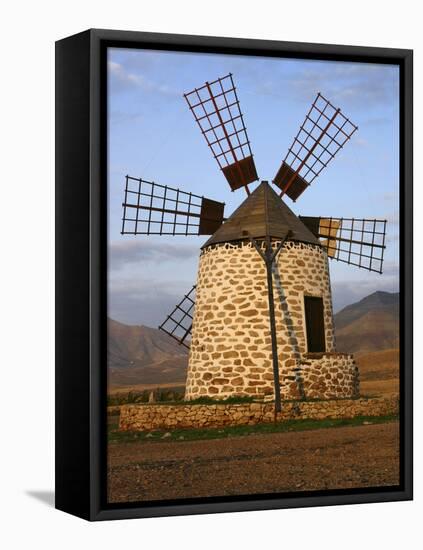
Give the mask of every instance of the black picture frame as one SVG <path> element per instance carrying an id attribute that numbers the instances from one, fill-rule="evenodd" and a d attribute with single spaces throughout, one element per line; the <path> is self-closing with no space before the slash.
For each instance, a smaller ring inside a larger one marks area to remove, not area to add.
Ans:
<path id="1" fill-rule="evenodd" d="M 413 54 L 411 50 L 301 43 L 91 29 L 56 42 L 56 508 L 88 520 L 99 520 L 332 505 L 408 500 L 412 499 L 412 442 L 413 420 L 412 385 L 412 107 Z M 106 346 L 107 221 L 106 217 L 107 185 L 107 132 L 106 51 L 108 47 L 117 47 L 262 56 L 397 64 L 400 69 L 400 337 L 401 344 L 400 384 L 400 442 L 401 484 L 393 487 L 286 494 L 252 495 L 245 497 L 229 497 L 114 505 L 106 503 Z"/>

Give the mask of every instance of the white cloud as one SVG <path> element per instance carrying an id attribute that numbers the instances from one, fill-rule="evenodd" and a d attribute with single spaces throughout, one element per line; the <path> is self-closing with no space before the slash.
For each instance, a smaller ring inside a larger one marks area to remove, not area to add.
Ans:
<path id="1" fill-rule="evenodd" d="M 135 124 L 143 120 L 143 116 L 139 113 L 132 113 L 120 111 L 115 111 L 110 114 L 110 120 L 111 124 L 123 124 L 128 123 Z"/>
<path id="2" fill-rule="evenodd" d="M 141 242 L 140 241 L 112 241 L 109 245 L 109 267 L 111 271 L 121 269 L 128 265 L 143 262 L 164 262 L 174 260 L 180 260 L 186 258 L 191 258 L 199 255 L 200 250 L 197 244 L 189 244 L 175 243 L 151 241 L 145 240 Z"/>
<path id="3" fill-rule="evenodd" d="M 332 286 L 332 292 L 333 306 L 335 313 L 346 306 L 356 302 L 369 295 L 377 291 L 395 292 L 399 292 L 399 267 L 397 263 L 392 261 L 385 261 L 383 267 L 383 275 L 375 274 L 370 274 L 366 279 L 355 279 L 340 281 L 333 281 Z"/>
<path id="4" fill-rule="evenodd" d="M 164 283 L 156 281 L 152 278 L 136 279 L 131 279 L 127 280 L 123 279 L 110 280 L 109 285 L 108 316 L 116 320 L 129 324 L 142 324 L 156 328 L 162 323 L 175 306 L 192 287 L 184 281 L 175 281 Z"/>
<path id="5" fill-rule="evenodd" d="M 392 212 L 387 215 L 386 214 L 386 219 L 389 224 L 398 225 L 399 223 L 399 212 L 397 211 L 393 212 Z"/>
<path id="6" fill-rule="evenodd" d="M 359 147 L 367 147 L 370 145 L 368 140 L 364 138 L 360 137 L 355 137 L 355 145 Z"/>
<path id="7" fill-rule="evenodd" d="M 154 92 L 170 96 L 180 96 L 181 92 L 173 89 L 167 85 L 154 82 L 150 79 L 147 78 L 140 73 L 130 71 L 123 65 L 114 61 L 108 61 L 109 76 L 111 77 L 111 88 L 116 92 L 129 91 L 135 89 L 140 89 L 146 92 Z"/>
<path id="8" fill-rule="evenodd" d="M 398 81 L 394 78 L 394 70 L 392 70 L 392 79 L 387 78 L 387 67 L 372 64 L 316 64 L 306 66 L 295 74 L 288 76 L 281 74 L 276 78 L 271 76 L 265 81 L 256 85 L 256 93 L 285 97 L 289 93 L 297 100 L 310 102 L 318 92 L 344 109 L 352 106 L 360 108 L 364 105 L 368 108 L 370 105 L 377 106 L 398 95 L 398 87 L 393 84 Z M 379 116 L 372 121 L 379 123 L 387 121 L 384 117 Z"/>
<path id="9" fill-rule="evenodd" d="M 109 74 L 112 79 L 112 84 L 114 84 L 116 89 L 124 90 L 130 88 L 137 87 L 142 85 L 142 78 L 132 73 L 127 72 L 122 65 L 118 63 L 113 61 L 109 61 L 108 64 Z"/>

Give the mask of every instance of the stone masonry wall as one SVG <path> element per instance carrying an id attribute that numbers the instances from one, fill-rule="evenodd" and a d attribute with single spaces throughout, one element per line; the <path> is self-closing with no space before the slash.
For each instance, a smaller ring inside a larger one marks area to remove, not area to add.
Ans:
<path id="1" fill-rule="evenodd" d="M 352 355 L 332 352 L 320 354 L 305 354 L 295 367 L 287 369 L 281 381 L 281 393 L 295 399 L 327 399 L 357 397 L 359 393 L 359 372 Z"/>
<path id="2" fill-rule="evenodd" d="M 247 404 L 186 405 L 126 405 L 121 407 L 119 429 L 125 431 L 141 431 L 165 429 L 209 427 L 218 427 L 238 425 L 252 425 L 265 422 L 272 422 L 274 418 L 274 403 L 249 403 Z M 399 408 L 399 401 L 397 396 L 389 398 L 381 398 L 346 400 L 338 400 L 295 402 L 284 403 L 282 412 L 278 416 L 278 420 L 301 419 L 350 418 L 357 416 L 377 416 L 398 414 Z"/>
<path id="3" fill-rule="evenodd" d="M 224 399 L 232 395 L 262 397 L 273 394 L 273 376 L 265 262 L 249 242 L 215 245 L 203 250 L 200 260 L 196 292 L 196 302 L 185 397 L 189 400 L 204 396 Z M 319 246 L 288 241 L 278 255 L 274 273 L 274 293 L 282 398 L 296 398 L 304 392 L 309 397 L 351 397 L 357 394 L 357 380 L 353 358 L 342 354 L 331 355 L 335 350 L 335 345 L 329 273 L 326 252 Z M 318 360 L 306 358 L 307 350 L 304 309 L 304 295 L 317 296 L 323 298 L 326 345 L 327 354 Z"/>

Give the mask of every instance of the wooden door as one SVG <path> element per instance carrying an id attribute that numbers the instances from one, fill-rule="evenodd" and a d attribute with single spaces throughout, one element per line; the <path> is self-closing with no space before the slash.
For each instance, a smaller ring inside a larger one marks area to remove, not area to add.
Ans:
<path id="1" fill-rule="evenodd" d="M 324 312 L 323 299 L 319 297 L 304 296 L 307 341 L 308 352 L 322 352 L 326 351 L 324 321 Z"/>

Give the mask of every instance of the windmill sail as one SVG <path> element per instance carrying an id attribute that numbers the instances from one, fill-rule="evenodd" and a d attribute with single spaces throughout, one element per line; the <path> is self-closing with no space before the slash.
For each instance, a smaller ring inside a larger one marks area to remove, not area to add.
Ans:
<path id="1" fill-rule="evenodd" d="M 126 176 L 121 234 L 168 235 L 211 235 L 218 229 L 223 222 L 224 204 L 216 201 L 187 192 L 138 178 Z"/>
<path id="2" fill-rule="evenodd" d="M 258 180 L 258 177 L 247 132 L 232 75 L 231 73 L 212 82 L 206 82 L 204 86 L 183 95 L 210 149 L 232 190 L 245 187 L 249 194 L 248 184 Z"/>
<path id="3" fill-rule="evenodd" d="M 194 311 L 195 303 L 195 292 L 196 286 L 193 286 L 191 289 L 175 307 L 162 324 L 158 328 L 176 340 L 180 344 L 188 348 L 189 348 L 189 341 L 191 334 Z"/>
<path id="4" fill-rule="evenodd" d="M 330 162 L 358 128 L 349 119 L 344 116 L 339 108 L 335 108 L 328 100 L 318 93 L 282 163 L 273 181 L 281 190 L 281 195 L 286 194 L 295 202 L 298 198 Z"/>
<path id="5" fill-rule="evenodd" d="M 327 251 L 329 257 L 342 262 L 375 272 L 382 273 L 383 259 L 385 247 L 386 220 L 368 219 L 312 217 L 298 216 L 301 220 L 320 241 Z"/>

